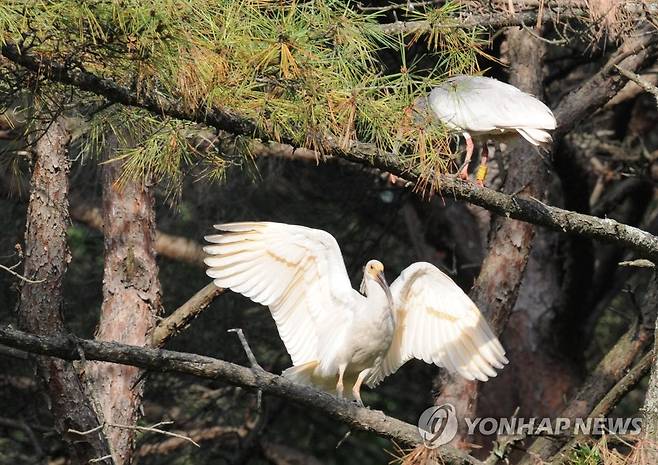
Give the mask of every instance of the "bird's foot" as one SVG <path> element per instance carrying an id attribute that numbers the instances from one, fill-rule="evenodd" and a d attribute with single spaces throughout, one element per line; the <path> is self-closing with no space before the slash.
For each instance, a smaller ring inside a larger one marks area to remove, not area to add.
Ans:
<path id="1" fill-rule="evenodd" d="M 478 187 L 484 187 L 484 182 L 488 169 L 487 165 L 485 164 L 481 164 L 478 168 L 478 169 L 476 173 L 476 183 Z"/>
<path id="2" fill-rule="evenodd" d="M 461 179 L 465 181 L 468 181 L 469 177 L 467 167 L 465 167 L 459 171 L 458 176 Z"/>
<path id="3" fill-rule="evenodd" d="M 394 186 L 397 184 L 398 178 L 397 176 L 391 173 L 389 173 L 388 178 L 389 183 L 393 186 Z"/>

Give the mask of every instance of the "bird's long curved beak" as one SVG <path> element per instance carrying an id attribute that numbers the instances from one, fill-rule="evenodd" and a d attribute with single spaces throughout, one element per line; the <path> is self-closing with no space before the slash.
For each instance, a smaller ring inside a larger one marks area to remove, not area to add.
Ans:
<path id="1" fill-rule="evenodd" d="M 375 279 L 385 292 L 390 303 L 392 304 L 393 298 L 392 300 L 392 295 L 390 289 L 390 288 L 386 280 L 383 272 L 378 272 Z"/>

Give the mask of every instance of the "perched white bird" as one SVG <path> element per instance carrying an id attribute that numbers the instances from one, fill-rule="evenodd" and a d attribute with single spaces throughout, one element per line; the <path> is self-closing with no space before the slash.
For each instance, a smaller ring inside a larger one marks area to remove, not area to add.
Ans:
<path id="1" fill-rule="evenodd" d="M 342 396 L 347 388 L 361 406 L 360 388 L 363 382 L 372 388 L 411 358 L 417 358 L 458 373 L 468 379 L 486 381 L 508 362 L 503 348 L 474 303 L 451 279 L 429 263 L 415 263 L 405 269 L 389 288 L 384 276 L 382 263 L 372 259 L 365 265 L 360 294 L 352 288 L 338 244 L 332 235 L 324 231 L 301 226 L 264 222 L 215 225 L 221 233 L 205 237 L 212 244 L 203 248 L 210 256 L 204 260 L 208 267 L 207 273 L 218 287 L 227 288 L 269 307 L 294 366 L 282 373 L 294 381 L 314 385 Z"/>
<path id="2" fill-rule="evenodd" d="M 483 185 L 489 153 L 487 142 L 492 139 L 501 142 L 511 136 L 515 137 L 519 135 L 535 146 L 544 146 L 552 141 L 549 131 L 556 128 L 556 120 L 550 109 L 541 101 L 511 85 L 491 78 L 476 76 L 459 75 L 451 78 L 432 90 L 425 100 L 418 101 L 417 108 L 423 110 L 427 105 L 436 117 L 449 128 L 462 133 L 466 141 L 467 150 L 465 162 L 459 174 L 462 179 L 468 179 L 468 166 L 474 150 L 473 138 L 482 143 L 481 163 L 476 176 L 477 184 Z"/>

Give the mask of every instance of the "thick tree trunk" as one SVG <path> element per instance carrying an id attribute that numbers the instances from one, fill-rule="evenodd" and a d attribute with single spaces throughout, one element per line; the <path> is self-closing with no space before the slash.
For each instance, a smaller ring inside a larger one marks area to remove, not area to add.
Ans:
<path id="1" fill-rule="evenodd" d="M 103 165 L 103 219 L 105 243 L 105 257 L 103 287 L 103 300 L 96 338 L 102 341 L 113 341 L 145 347 L 150 344 L 150 333 L 154 326 L 157 313 L 160 307 L 160 288 L 154 250 L 155 224 L 152 193 L 144 183 L 133 181 L 117 184 L 122 170 L 119 162 L 110 162 Z M 119 427 L 115 425 L 133 426 L 139 418 L 144 384 L 139 379 L 141 372 L 138 368 L 104 363 L 96 363 L 87 370 L 98 411 L 102 413 L 106 435 L 110 444 L 113 458 L 118 465 L 129 464 L 133 456 L 135 430 Z M 116 137 L 112 134 L 108 138 L 107 159 L 113 158 L 117 146 Z"/>
<path id="2" fill-rule="evenodd" d="M 518 407 L 518 417 L 544 417 L 552 415 L 565 407 L 565 400 L 580 380 L 575 364 L 576 357 L 564 357 L 559 347 L 560 333 L 555 332 L 555 322 L 564 303 L 562 288 L 564 274 L 563 257 L 560 253 L 560 234 L 547 230 L 538 230 L 533 242 L 533 246 L 516 303 L 507 325 L 501 341 L 507 350 L 511 369 L 502 370 L 499 376 L 481 385 L 478 400 L 478 416 L 508 417 Z M 528 371 L 533 373 L 532 377 L 527 376 Z"/>
<path id="3" fill-rule="evenodd" d="M 60 335 L 66 333 L 61 313 L 63 303 L 62 282 L 70 257 L 66 239 L 66 232 L 69 224 L 68 201 L 68 176 L 70 165 L 66 147 L 71 138 L 61 119 L 54 120 L 35 145 L 35 156 L 26 229 L 24 275 L 39 283 L 23 283 L 19 311 L 19 323 L 22 328 L 39 335 Z M 43 356 L 37 359 L 38 370 L 50 397 L 50 406 L 57 430 L 68 443 L 71 459 L 74 464 L 86 464 L 91 460 L 109 455 L 109 449 L 101 431 L 83 435 L 70 434 L 69 430 L 90 431 L 99 425 L 97 417 L 85 393 L 77 372 L 70 362 Z"/>
<path id="4" fill-rule="evenodd" d="M 480 272 L 470 295 L 489 320 L 497 333 L 501 332 L 508 320 L 515 303 L 529 257 L 535 230 L 533 225 L 497 216 L 492 222 L 488 252 L 484 259 Z M 543 95 L 543 58 L 546 45 L 523 30 L 510 30 L 507 34 L 511 66 L 510 83 L 523 90 L 541 99 Z M 512 144 L 512 149 L 507 157 L 507 176 L 502 190 L 507 193 L 519 193 L 545 200 L 551 174 L 541 157 L 537 155 L 528 143 L 520 140 Z M 467 381 L 460 377 L 444 373 L 437 383 L 444 388 L 436 404 L 450 403 L 454 405 L 460 417 L 474 417 L 478 387 L 476 382 Z"/>

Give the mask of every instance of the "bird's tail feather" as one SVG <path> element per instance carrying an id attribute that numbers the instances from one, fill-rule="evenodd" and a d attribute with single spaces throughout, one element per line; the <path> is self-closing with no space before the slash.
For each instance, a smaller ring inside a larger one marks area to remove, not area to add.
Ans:
<path id="1" fill-rule="evenodd" d="M 536 146 L 542 146 L 548 144 L 552 142 L 552 138 L 550 134 L 546 131 L 541 129 L 533 128 L 517 128 L 517 130 L 522 137 L 532 144 Z"/>
<path id="2" fill-rule="evenodd" d="M 291 367 L 283 371 L 282 375 L 294 382 L 308 385 L 312 385 L 331 394 L 336 395 L 336 387 L 338 375 L 328 376 L 322 376 L 315 372 L 319 365 L 319 361 L 312 361 L 303 364 Z M 344 377 L 344 396 L 348 399 L 353 399 L 352 389 L 356 381 L 356 377 L 346 373 Z"/>
<path id="3" fill-rule="evenodd" d="M 319 363 L 318 361 L 311 361 L 301 365 L 293 366 L 283 371 L 282 376 L 283 376 L 295 382 L 302 384 L 313 384 L 312 380 L 314 376 L 315 369 L 318 367 Z"/>

